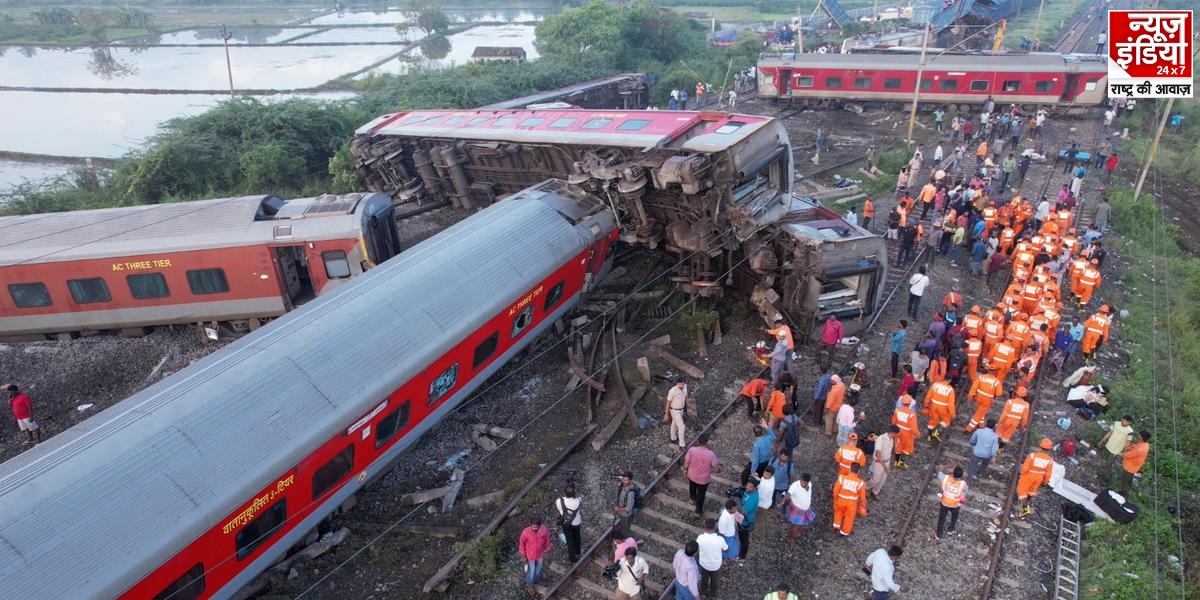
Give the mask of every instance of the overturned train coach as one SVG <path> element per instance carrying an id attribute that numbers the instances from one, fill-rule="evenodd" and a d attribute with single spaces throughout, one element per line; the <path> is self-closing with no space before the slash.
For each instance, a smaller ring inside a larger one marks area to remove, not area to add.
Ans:
<path id="1" fill-rule="evenodd" d="M 350 146 L 370 190 L 388 194 L 398 203 L 444 203 L 469 208 L 483 207 L 547 178 L 562 178 L 577 188 L 605 199 L 618 216 L 623 241 L 668 251 L 678 257 L 676 279 L 684 291 L 711 297 L 733 288 L 751 297 L 767 321 L 784 316 L 800 329 L 811 328 L 829 311 L 846 319 L 851 333 L 881 305 L 886 258 L 882 240 L 813 202 L 795 199 L 792 194 L 793 168 L 791 147 L 784 125 L 769 117 L 723 113 L 675 111 L 558 110 L 424 110 L 383 115 L 360 128 Z"/>

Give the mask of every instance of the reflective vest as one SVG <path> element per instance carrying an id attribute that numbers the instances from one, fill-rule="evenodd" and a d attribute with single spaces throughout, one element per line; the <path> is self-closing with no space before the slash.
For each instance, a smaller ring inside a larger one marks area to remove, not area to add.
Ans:
<path id="1" fill-rule="evenodd" d="M 998 378 L 991 374 L 983 374 L 977 378 L 970 391 L 969 395 L 976 397 L 977 399 L 981 397 L 989 400 L 994 400 L 1003 390 L 1003 384 Z"/>
<path id="2" fill-rule="evenodd" d="M 892 422 L 903 431 L 912 432 L 916 421 L 916 415 L 913 410 L 902 406 L 896 409 L 893 416 Z"/>
<path id="3" fill-rule="evenodd" d="M 1024 302 L 1031 303 L 1036 303 L 1041 294 L 1042 287 L 1040 283 L 1035 282 L 1025 283 L 1023 287 L 1022 298 Z"/>
<path id="4" fill-rule="evenodd" d="M 989 360 L 990 364 L 994 367 L 999 366 L 1006 367 L 1011 367 L 1016 358 L 1016 350 L 1013 346 L 1006 342 L 1002 342 L 996 345 Z"/>
<path id="5" fill-rule="evenodd" d="M 951 291 L 945 297 L 943 303 L 944 306 L 948 307 L 953 304 L 953 305 L 960 306 L 962 305 L 962 298 L 961 294 L 957 292 Z"/>
<path id="6" fill-rule="evenodd" d="M 1004 332 L 1004 327 L 1002 323 L 998 321 L 992 321 L 990 320 L 984 323 L 984 332 L 985 336 L 988 340 L 997 341 L 1003 338 Z"/>
<path id="7" fill-rule="evenodd" d="M 997 210 L 993 207 L 987 207 L 982 211 L 982 215 L 984 220 L 986 224 L 989 229 L 996 223 L 997 217 Z"/>
<path id="8" fill-rule="evenodd" d="M 943 476 L 941 487 L 941 503 L 945 506 L 951 508 L 957 508 L 965 501 L 966 481 L 957 479 L 950 475 Z"/>
<path id="9" fill-rule="evenodd" d="M 1045 453 L 1040 451 L 1033 451 L 1026 459 L 1022 467 L 1022 475 L 1029 475 L 1045 479 L 1048 478 L 1053 461 L 1051 457 Z"/>
<path id="10" fill-rule="evenodd" d="M 979 337 L 980 332 L 980 328 L 983 324 L 983 318 L 976 314 L 967 314 L 963 320 L 963 326 L 965 330 L 970 337 Z"/>
<path id="11" fill-rule="evenodd" d="M 838 448 L 834 459 L 841 468 L 849 469 L 851 464 L 856 463 L 861 466 L 865 465 L 865 455 L 858 447 L 852 444 L 847 444 Z"/>
<path id="12" fill-rule="evenodd" d="M 1093 287 L 1099 284 L 1101 279 L 1101 274 L 1097 269 L 1093 268 L 1089 265 L 1083 272 L 1079 279 L 1079 283 L 1084 286 Z"/>
<path id="13" fill-rule="evenodd" d="M 1036 345 L 1040 353 L 1046 353 L 1049 349 L 1050 340 L 1046 332 L 1039 330 L 1033 330 L 1030 334 L 1030 342 L 1029 347 L 1032 348 Z"/>
<path id="14" fill-rule="evenodd" d="M 1085 332 L 1102 337 L 1107 339 L 1109 330 L 1110 320 L 1112 318 L 1102 313 L 1097 313 L 1090 316 L 1085 325 Z"/>
<path id="15" fill-rule="evenodd" d="M 839 476 L 835 483 L 834 490 L 834 495 L 837 500 L 845 501 L 858 502 L 864 499 L 865 491 L 865 483 L 859 476 L 852 474 Z"/>
<path id="16" fill-rule="evenodd" d="M 1015 231 L 1012 229 L 1007 227 L 1001 232 L 1000 239 L 1000 246 L 1006 248 L 1011 246 L 1015 238 Z"/>
<path id="17" fill-rule="evenodd" d="M 943 407 L 950 407 L 954 401 L 955 392 L 953 387 L 942 380 L 931 385 L 925 399 L 926 404 L 932 403 L 932 404 Z"/>
<path id="18" fill-rule="evenodd" d="M 982 352 L 982 341 L 975 337 L 973 337 L 966 341 L 965 349 L 964 349 L 968 357 L 972 361 L 977 361 L 980 359 Z"/>
<path id="19" fill-rule="evenodd" d="M 1029 405 L 1026 401 L 1018 398 L 1014 398 L 1006 402 L 1001 419 L 1010 419 L 1022 421 L 1027 417 Z"/>

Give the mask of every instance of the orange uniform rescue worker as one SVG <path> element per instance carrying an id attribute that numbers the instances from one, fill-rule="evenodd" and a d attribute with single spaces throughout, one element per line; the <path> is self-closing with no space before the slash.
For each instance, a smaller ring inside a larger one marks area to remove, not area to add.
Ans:
<path id="1" fill-rule="evenodd" d="M 866 484 L 859 475 L 860 468 L 858 464 L 852 464 L 849 473 L 838 476 L 833 487 L 833 501 L 834 507 L 833 528 L 843 536 L 849 536 L 853 529 L 855 519 L 858 514 L 867 515 L 866 505 Z"/>
<path id="2" fill-rule="evenodd" d="M 1053 447 L 1052 441 L 1046 437 L 1039 442 L 1040 450 L 1035 450 L 1029 454 L 1022 465 L 1017 487 L 1017 496 L 1022 505 L 1019 517 L 1024 517 L 1032 514 L 1031 500 L 1041 487 L 1049 482 L 1052 470 L 1053 460 L 1047 452 Z"/>

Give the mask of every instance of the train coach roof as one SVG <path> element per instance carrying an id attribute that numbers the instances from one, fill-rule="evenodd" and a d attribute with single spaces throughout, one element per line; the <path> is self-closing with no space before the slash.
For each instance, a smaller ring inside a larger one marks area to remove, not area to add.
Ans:
<path id="1" fill-rule="evenodd" d="M 248 245 L 274 241 L 277 225 L 291 225 L 290 238 L 310 240 L 330 239 L 355 235 L 358 223 L 353 219 L 312 218 L 353 214 L 364 195 L 349 194 L 284 201 L 274 196 L 251 196 L 105 209 L 0 217 L 0 265 L 58 262 L 62 261 Z"/>
<path id="2" fill-rule="evenodd" d="M 1108 66 L 1104 58 L 1088 55 L 1046 53 L 949 53 L 938 56 L 931 53 L 926 57 L 926 69 L 937 71 L 979 71 L 999 68 L 1025 72 L 1106 71 Z M 920 59 L 919 52 L 902 51 L 893 53 L 849 54 L 803 54 L 798 58 L 763 58 L 759 63 L 760 67 L 788 67 L 799 70 L 801 75 L 804 68 L 881 70 L 898 69 L 916 70 Z"/>
<path id="3" fill-rule="evenodd" d="M 467 139 L 512 142 L 602 145 L 638 148 L 667 147 L 706 152 L 725 149 L 773 121 L 770 117 L 711 112 L 646 110 L 637 111 L 580 109 L 530 110 L 427 110 L 403 112 L 380 117 L 358 129 L 359 134 L 407 136 L 421 138 Z"/>
<path id="4" fill-rule="evenodd" d="M 340 432 L 477 327 L 480 317 L 503 312 L 518 295 L 584 250 L 591 239 L 557 211 L 574 198 L 549 181 L 486 209 L 196 363 L 0 465 L 0 588 L 6 598 L 113 598 L 228 515 L 305 457 L 307 452 Z M 235 546 L 232 534 L 225 540 L 231 561 Z"/>

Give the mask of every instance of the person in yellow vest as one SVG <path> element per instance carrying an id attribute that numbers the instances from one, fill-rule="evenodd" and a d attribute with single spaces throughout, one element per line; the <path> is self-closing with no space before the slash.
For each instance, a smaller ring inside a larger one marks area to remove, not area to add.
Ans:
<path id="1" fill-rule="evenodd" d="M 960 509 L 966 499 L 967 483 L 963 478 L 964 472 L 962 466 L 955 466 L 950 473 L 948 468 L 939 473 L 940 483 L 940 506 L 935 537 L 940 540 L 944 534 L 955 535 L 957 531 L 957 523 Z M 949 518 L 949 528 L 945 528 L 947 515 Z"/>
<path id="2" fill-rule="evenodd" d="M 1017 487 L 1017 496 L 1021 504 L 1019 516 L 1023 518 L 1033 513 L 1031 501 L 1041 487 L 1049 482 L 1052 470 L 1053 460 L 1046 451 L 1053 449 L 1053 442 L 1047 438 L 1043 438 L 1039 444 L 1040 450 L 1035 450 L 1029 454 L 1022 465 Z"/>

